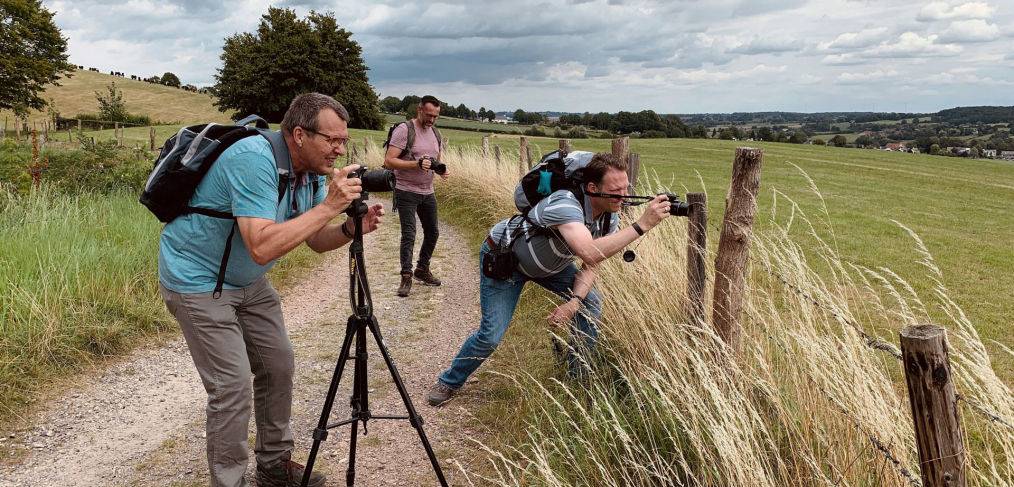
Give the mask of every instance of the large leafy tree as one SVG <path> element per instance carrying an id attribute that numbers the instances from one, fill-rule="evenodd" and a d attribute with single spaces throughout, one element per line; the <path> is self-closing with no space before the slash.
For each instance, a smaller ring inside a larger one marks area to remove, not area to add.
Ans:
<path id="1" fill-rule="evenodd" d="M 58 85 L 57 81 L 75 70 L 76 66 L 67 62 L 67 39 L 63 37 L 53 21 L 53 13 L 44 8 L 40 0 L 2 0 L 0 4 L 0 60 L 0 109 L 11 109 L 17 116 L 26 116 L 31 109 L 40 110 L 46 106 L 46 101 L 40 95 L 48 84 Z"/>
<path id="2" fill-rule="evenodd" d="M 256 33 L 242 33 L 226 38 L 221 57 L 223 65 L 216 74 L 218 95 L 217 105 L 221 111 L 236 109 L 235 120 L 255 112 L 271 122 L 280 122 L 292 99 L 299 93 L 318 92 L 333 96 L 346 107 L 351 117 L 350 126 L 355 128 L 382 129 L 385 121 L 379 114 L 377 95 L 369 83 L 359 44 L 351 39 L 351 33 L 339 27 L 333 13 L 311 13 L 304 19 L 298 19 L 294 11 L 271 7 L 263 17 Z"/>

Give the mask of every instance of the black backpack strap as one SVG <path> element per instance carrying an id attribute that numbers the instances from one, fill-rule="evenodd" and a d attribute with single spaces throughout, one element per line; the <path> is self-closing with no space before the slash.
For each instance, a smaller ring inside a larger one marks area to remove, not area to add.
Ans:
<path id="1" fill-rule="evenodd" d="M 215 289 L 214 290 L 212 295 L 214 299 L 218 299 L 222 292 L 225 279 L 226 268 L 228 263 L 231 252 L 232 241 L 238 224 L 234 221 L 231 227 L 230 233 L 227 239 Z"/>
<path id="2" fill-rule="evenodd" d="M 441 134 L 438 128 L 434 125 L 432 128 L 432 130 L 436 138 L 438 147 L 438 157 L 439 159 L 439 154 L 442 153 L 442 139 Z"/>

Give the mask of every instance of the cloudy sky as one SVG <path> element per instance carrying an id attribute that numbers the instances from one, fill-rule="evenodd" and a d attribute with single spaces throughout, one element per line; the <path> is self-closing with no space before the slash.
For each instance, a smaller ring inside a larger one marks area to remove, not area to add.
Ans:
<path id="1" fill-rule="evenodd" d="M 1014 3 L 1009 0 L 677 0 L 519 0 L 501 1 L 329 0 L 43 0 L 69 41 L 70 60 L 75 64 L 145 76 L 173 71 L 186 83 L 213 85 L 224 37 L 254 30 L 270 5 L 292 8 L 301 16 L 311 10 L 331 12 L 362 46 L 371 82 L 381 95 L 433 94 L 452 103 L 498 110 L 618 111 L 651 109 L 661 113 L 757 111 L 890 111 L 933 112 L 958 105 L 1014 105 Z"/>

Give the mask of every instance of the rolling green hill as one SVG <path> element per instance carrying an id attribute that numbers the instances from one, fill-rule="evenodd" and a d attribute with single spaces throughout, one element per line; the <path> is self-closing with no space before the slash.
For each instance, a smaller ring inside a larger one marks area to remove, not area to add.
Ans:
<path id="1" fill-rule="evenodd" d="M 87 113 L 96 114 L 99 110 L 94 92 L 104 92 L 110 83 L 115 83 L 117 88 L 122 90 L 128 112 L 134 115 L 148 115 L 153 121 L 186 123 L 213 121 L 227 122 L 232 112 L 222 113 L 212 104 L 214 99 L 210 95 L 194 93 L 164 86 L 83 70 L 77 70 L 72 77 L 61 80 L 61 86 L 49 86 L 42 96 L 49 101 L 51 97 L 62 117 L 68 118 Z M 28 121 L 40 121 L 49 118 L 45 112 L 33 111 Z M 9 119 L 13 125 L 13 114 L 8 111 L 0 111 L 0 119 Z"/>

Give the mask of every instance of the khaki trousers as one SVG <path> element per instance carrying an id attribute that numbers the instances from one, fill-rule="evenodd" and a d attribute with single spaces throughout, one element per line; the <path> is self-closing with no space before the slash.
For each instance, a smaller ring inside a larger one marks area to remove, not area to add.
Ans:
<path id="1" fill-rule="evenodd" d="M 188 294 L 174 293 L 160 284 L 161 294 L 168 309 L 178 320 L 208 396 L 207 409 L 207 453 L 212 487 L 242 487 L 248 485 L 244 476 L 248 461 L 248 429 L 251 401 L 255 410 L 256 439 L 254 449 L 258 464 L 267 467 L 276 463 L 293 450 L 293 439 L 289 426 L 291 413 L 294 366 L 293 350 L 285 328 L 278 295 L 266 278 L 262 277 L 249 287 L 237 290 L 224 290 L 218 300 L 212 297 L 212 292 Z"/>

